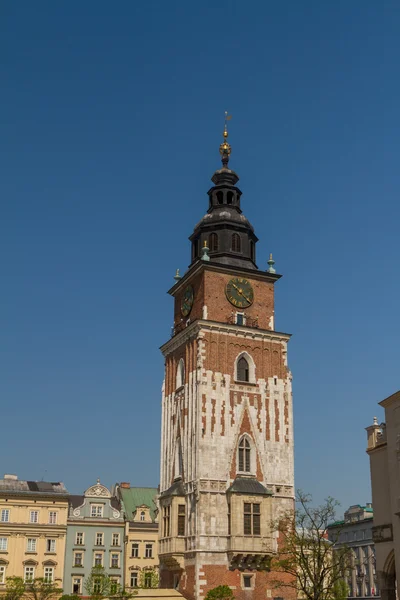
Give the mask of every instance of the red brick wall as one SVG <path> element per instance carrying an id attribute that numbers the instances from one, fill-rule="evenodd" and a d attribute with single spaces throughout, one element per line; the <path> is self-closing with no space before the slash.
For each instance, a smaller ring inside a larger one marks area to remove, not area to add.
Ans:
<path id="1" fill-rule="evenodd" d="M 271 590 L 271 598 L 277 597 L 281 597 L 287 600 L 295 600 L 297 595 L 295 590 L 286 587 L 276 588 L 273 587 L 272 580 L 278 578 L 276 573 L 251 571 L 227 570 L 223 565 L 205 565 L 200 568 L 206 574 L 200 578 L 205 579 L 206 583 L 202 586 L 201 591 L 203 598 L 209 590 L 220 585 L 227 585 L 233 587 L 233 591 L 235 600 L 266 600 L 267 596 L 267 590 Z M 254 589 L 242 589 L 242 573 L 255 576 L 255 585 Z M 279 574 L 280 581 L 290 581 L 290 576 L 283 574 Z"/>
<path id="2" fill-rule="evenodd" d="M 175 298 L 174 317 L 175 326 L 189 318 L 193 321 L 202 318 L 203 305 L 207 305 L 208 312 L 207 319 L 220 322 L 227 323 L 232 311 L 242 310 L 234 307 L 228 300 L 225 293 L 226 285 L 235 275 L 234 273 L 221 273 L 205 269 L 188 280 Z M 250 307 L 243 309 L 249 317 L 254 319 L 258 317 L 259 328 L 270 329 L 270 319 L 274 311 L 274 284 L 266 281 L 256 279 L 246 275 L 246 279 L 252 286 L 254 294 L 254 302 Z M 186 318 L 181 315 L 181 305 L 182 297 L 187 285 L 192 285 L 194 289 L 194 300 L 191 312 Z"/>

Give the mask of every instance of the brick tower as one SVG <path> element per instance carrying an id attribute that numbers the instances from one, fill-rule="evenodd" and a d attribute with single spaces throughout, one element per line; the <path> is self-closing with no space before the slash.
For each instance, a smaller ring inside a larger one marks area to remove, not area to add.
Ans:
<path id="1" fill-rule="evenodd" d="M 226 583 L 234 589 L 235 598 L 258 599 L 276 596 L 267 567 L 277 547 L 277 538 L 270 525 L 282 510 L 293 507 L 294 489 L 293 430 L 291 376 L 287 363 L 287 345 L 290 335 L 274 330 L 274 284 L 280 277 L 274 270 L 271 255 L 267 272 L 259 270 L 256 264 L 256 236 L 253 228 L 241 211 L 241 191 L 236 185 L 239 178 L 228 166 L 231 151 L 225 122 L 224 139 L 220 147 L 222 166 L 212 177 L 213 186 L 209 191 L 209 209 L 190 237 L 192 244 L 192 262 L 183 277 L 175 276 L 176 282 L 169 292 L 175 300 L 173 337 L 161 347 L 165 360 L 165 376 L 163 384 L 160 495 L 160 570 L 162 587 L 176 587 L 187 599 L 201 600 L 212 587 Z M 278 596 L 288 598 L 293 594 L 281 587 Z"/>

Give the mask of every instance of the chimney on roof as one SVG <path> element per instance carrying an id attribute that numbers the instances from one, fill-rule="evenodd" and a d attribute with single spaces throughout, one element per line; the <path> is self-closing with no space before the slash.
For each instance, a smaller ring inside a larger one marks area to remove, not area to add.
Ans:
<path id="1" fill-rule="evenodd" d="M 16 481 L 18 480 L 18 476 L 14 474 L 4 474 L 4 480 L 11 480 Z"/>
<path id="2" fill-rule="evenodd" d="M 121 482 L 120 487 L 124 489 L 130 489 L 130 482 Z"/>

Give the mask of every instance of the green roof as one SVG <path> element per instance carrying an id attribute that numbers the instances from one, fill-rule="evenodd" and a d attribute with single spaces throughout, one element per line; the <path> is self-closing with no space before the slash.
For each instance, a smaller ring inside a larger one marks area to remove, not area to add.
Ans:
<path id="1" fill-rule="evenodd" d="M 137 507 L 145 505 L 150 508 L 150 514 L 153 521 L 155 520 L 156 502 L 156 498 L 158 494 L 157 488 L 150 488 L 132 487 L 128 489 L 120 487 L 120 490 L 126 514 L 128 520 L 133 520 Z"/>

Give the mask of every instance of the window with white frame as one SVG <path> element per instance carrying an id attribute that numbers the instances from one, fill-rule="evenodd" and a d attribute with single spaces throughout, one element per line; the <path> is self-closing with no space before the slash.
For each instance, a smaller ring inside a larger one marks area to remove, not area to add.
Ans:
<path id="1" fill-rule="evenodd" d="M 27 541 L 27 552 L 36 552 L 37 543 L 37 539 L 35 538 L 28 538 Z"/>
<path id="2" fill-rule="evenodd" d="M 8 509 L 2 509 L 1 512 L 1 516 L 0 518 L 1 522 L 9 522 L 10 518 L 10 510 Z"/>
<path id="3" fill-rule="evenodd" d="M 112 596 L 118 593 L 119 583 L 118 579 L 114 578 L 111 578 L 110 581 L 110 595 Z"/>
<path id="4" fill-rule="evenodd" d="M 119 546 L 120 544 L 120 534 L 118 533 L 113 533 L 112 536 L 112 546 Z"/>
<path id="5" fill-rule="evenodd" d="M 102 582 L 101 578 L 94 578 L 93 583 L 93 593 L 96 594 L 101 594 L 102 588 Z"/>
<path id="6" fill-rule="evenodd" d="M 119 553 L 111 553 L 110 560 L 110 567 L 113 568 L 119 568 Z"/>
<path id="7" fill-rule="evenodd" d="M 5 584 L 5 577 L 6 569 L 5 565 L 0 565 L 0 584 Z"/>
<path id="8" fill-rule="evenodd" d="M 242 576 L 242 588 L 246 589 L 250 589 L 254 587 L 253 582 L 254 584 L 254 575 L 244 574 Z"/>
<path id="9" fill-rule="evenodd" d="M 235 380 L 243 382 L 256 383 L 256 379 L 255 364 L 252 357 L 247 352 L 243 352 L 236 358 L 235 365 Z"/>
<path id="10" fill-rule="evenodd" d="M 94 556 L 94 566 L 103 566 L 103 554 L 101 553 L 95 553 Z"/>
<path id="11" fill-rule="evenodd" d="M 45 567 L 44 570 L 44 581 L 47 583 L 52 583 L 54 580 L 54 567 Z"/>
<path id="12" fill-rule="evenodd" d="M 91 517 L 99 517 L 99 518 L 103 517 L 103 505 L 101 504 L 91 504 Z"/>
<path id="13" fill-rule="evenodd" d="M 73 554 L 74 559 L 73 562 L 75 567 L 82 567 L 83 565 L 83 553 L 81 552 L 74 552 L 74 556 Z"/>
<path id="14" fill-rule="evenodd" d="M 132 549 L 131 556 L 133 558 L 138 558 L 139 556 L 139 543 L 132 543 L 132 546 L 131 551 Z"/>
<path id="15" fill-rule="evenodd" d="M 101 532 L 97 532 L 96 534 L 95 545 L 98 546 L 103 546 L 104 544 L 104 534 Z"/>
<path id="16" fill-rule="evenodd" d="M 33 581 L 33 580 L 35 577 L 35 567 L 31 566 L 25 566 L 24 571 L 24 581 L 26 582 Z"/>
<path id="17" fill-rule="evenodd" d="M 49 524 L 56 524 L 57 522 L 57 512 L 55 511 L 49 511 Z"/>
<path id="18" fill-rule="evenodd" d="M 77 595 L 81 594 L 82 590 L 82 578 L 75 577 L 72 581 L 72 593 Z"/>
<path id="19" fill-rule="evenodd" d="M 84 533 L 82 532 L 77 532 L 76 534 L 75 545 L 84 545 Z"/>
<path id="20" fill-rule="evenodd" d="M 141 522 L 145 521 L 145 512 L 143 511 L 141 511 L 140 516 L 140 521 L 143 521 Z"/>
<path id="21" fill-rule="evenodd" d="M 39 519 L 39 511 L 30 511 L 30 523 L 38 523 Z"/>
<path id="22" fill-rule="evenodd" d="M 8 545 L 8 538 L 6 537 L 0 537 L 0 551 L 7 551 Z"/>
<path id="23" fill-rule="evenodd" d="M 152 558 L 153 556 L 153 544 L 147 543 L 145 547 L 145 558 Z"/>
<path id="24" fill-rule="evenodd" d="M 132 571 L 130 575 L 130 587 L 138 587 L 138 572 L 134 571 Z"/>
<path id="25" fill-rule="evenodd" d="M 56 549 L 56 540 L 54 539 L 47 539 L 46 542 L 46 552 L 51 553 L 55 553 Z"/>

